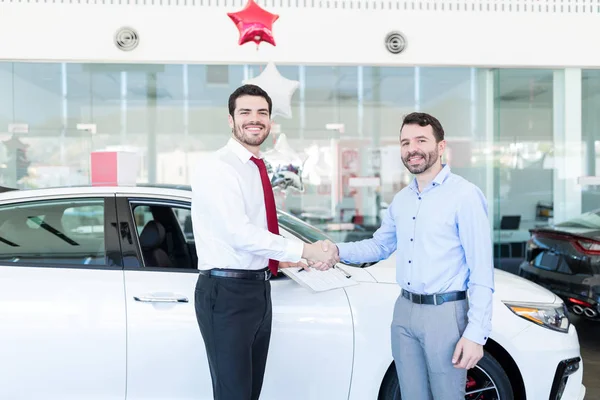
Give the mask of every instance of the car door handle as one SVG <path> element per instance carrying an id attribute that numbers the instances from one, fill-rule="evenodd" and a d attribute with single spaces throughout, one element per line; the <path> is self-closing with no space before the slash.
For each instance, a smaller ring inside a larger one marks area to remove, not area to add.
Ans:
<path id="1" fill-rule="evenodd" d="M 142 296 L 134 296 L 135 301 L 142 302 L 152 302 L 175 303 L 187 303 L 189 302 L 188 298 L 184 296 L 180 297 L 165 297 L 148 295 L 144 295 Z"/>

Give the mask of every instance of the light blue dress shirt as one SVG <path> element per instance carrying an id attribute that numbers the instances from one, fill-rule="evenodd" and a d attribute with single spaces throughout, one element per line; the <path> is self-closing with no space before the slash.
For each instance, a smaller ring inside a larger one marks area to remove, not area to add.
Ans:
<path id="1" fill-rule="evenodd" d="M 381 225 L 372 238 L 356 242 L 338 243 L 340 260 L 350 263 L 376 262 L 387 258 L 398 249 L 396 273 L 398 284 L 406 290 L 417 293 L 430 294 L 461 290 L 468 290 L 469 307 L 468 322 L 463 337 L 484 345 L 491 331 L 492 295 L 494 291 L 494 277 L 491 234 L 486 199 L 478 187 L 459 176 L 451 173 L 449 166 L 444 165 L 442 170 L 428 186 L 419 192 L 416 178 L 408 186 L 397 193 L 385 214 Z"/>

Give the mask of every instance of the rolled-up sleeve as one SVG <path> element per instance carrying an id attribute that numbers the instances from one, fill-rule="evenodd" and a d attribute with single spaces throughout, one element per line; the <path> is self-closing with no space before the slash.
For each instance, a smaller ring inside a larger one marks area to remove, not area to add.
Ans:
<path id="1" fill-rule="evenodd" d="M 494 273 L 492 243 L 487 203 L 483 194 L 477 187 L 473 186 L 465 194 L 458 211 L 457 221 L 460 240 L 464 250 L 466 263 L 469 270 L 468 286 L 469 300 L 468 324 L 462 336 L 481 345 L 486 343 L 492 328 L 492 300 L 494 289 Z"/>

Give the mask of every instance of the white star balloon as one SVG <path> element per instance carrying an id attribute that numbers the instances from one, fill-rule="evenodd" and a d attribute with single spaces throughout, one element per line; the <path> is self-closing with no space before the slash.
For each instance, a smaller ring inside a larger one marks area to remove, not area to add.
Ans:
<path id="1" fill-rule="evenodd" d="M 299 86 L 299 82 L 285 78 L 278 71 L 274 63 L 269 62 L 260 75 L 254 78 L 243 81 L 243 84 L 254 84 L 266 91 L 271 98 L 273 105 L 272 118 L 279 115 L 285 118 L 292 118 L 291 101 L 292 96 Z"/>

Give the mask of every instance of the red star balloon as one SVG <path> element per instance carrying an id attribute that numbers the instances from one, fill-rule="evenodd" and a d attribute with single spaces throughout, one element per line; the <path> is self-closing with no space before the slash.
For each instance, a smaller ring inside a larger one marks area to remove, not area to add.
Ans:
<path id="1" fill-rule="evenodd" d="M 227 14 L 237 27 L 240 33 L 239 42 L 239 46 L 248 42 L 253 41 L 258 45 L 263 41 L 271 44 L 275 46 L 275 41 L 272 32 L 272 25 L 279 17 L 279 15 L 271 13 L 263 9 L 253 0 L 248 0 L 246 6 L 240 11 Z"/>

